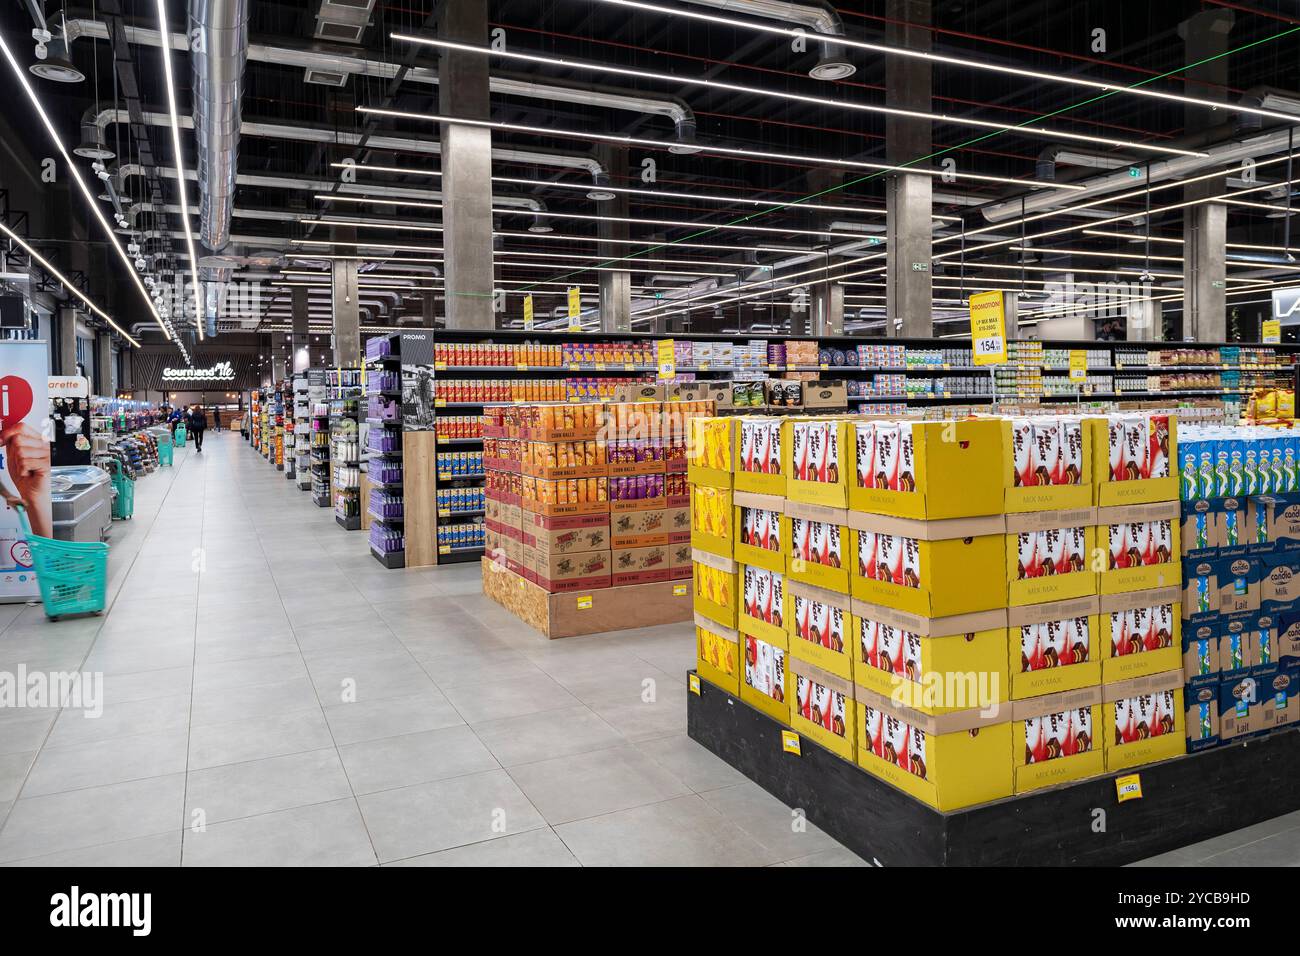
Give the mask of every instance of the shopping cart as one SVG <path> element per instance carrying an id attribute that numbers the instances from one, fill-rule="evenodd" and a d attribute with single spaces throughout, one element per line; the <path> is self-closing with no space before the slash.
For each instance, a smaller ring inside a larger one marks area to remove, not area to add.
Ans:
<path id="1" fill-rule="evenodd" d="M 109 545 L 101 542 L 68 542 L 34 535 L 31 531 L 25 508 L 17 504 L 20 521 L 31 555 L 47 619 L 56 620 L 62 615 L 84 613 L 101 614 L 104 608 Z"/>
<path id="2" fill-rule="evenodd" d="M 109 460 L 106 464 L 110 465 L 109 470 L 112 481 L 114 493 L 112 512 L 112 518 L 125 520 L 133 517 L 134 507 L 134 491 L 135 481 L 125 473 L 120 463 L 115 460 Z"/>
<path id="3" fill-rule="evenodd" d="M 187 432 L 185 425 L 178 425 L 174 433 L 176 447 L 185 447 L 186 444 Z"/>
<path id="4" fill-rule="evenodd" d="M 157 447 L 160 466 L 173 466 L 173 447 L 170 434 L 157 436 Z"/>

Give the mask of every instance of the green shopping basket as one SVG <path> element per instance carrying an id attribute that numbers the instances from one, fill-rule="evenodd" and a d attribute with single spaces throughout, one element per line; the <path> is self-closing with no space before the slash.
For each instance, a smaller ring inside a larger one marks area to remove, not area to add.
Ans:
<path id="1" fill-rule="evenodd" d="M 100 614 L 104 608 L 109 544 L 97 542 L 69 542 L 33 535 L 24 506 L 16 505 L 20 521 L 29 547 L 47 619 L 56 620 L 62 615 L 84 613 Z"/>
<path id="2" fill-rule="evenodd" d="M 135 481 L 123 473 L 119 467 L 113 472 L 112 481 L 115 492 L 112 509 L 112 518 L 124 520 L 132 518 L 134 510 L 134 491 Z"/>
<path id="3" fill-rule="evenodd" d="M 173 465 L 173 448 L 169 435 L 165 438 L 159 437 L 157 447 L 160 466 L 169 466 Z"/>
<path id="4" fill-rule="evenodd" d="M 174 434 L 176 447 L 185 447 L 187 435 L 187 431 L 184 425 L 178 425 Z"/>

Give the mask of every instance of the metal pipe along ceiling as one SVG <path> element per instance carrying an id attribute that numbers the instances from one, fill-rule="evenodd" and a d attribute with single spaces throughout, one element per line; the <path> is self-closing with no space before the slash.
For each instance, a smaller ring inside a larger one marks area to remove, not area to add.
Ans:
<path id="1" fill-rule="evenodd" d="M 248 50 L 248 0 L 191 0 L 189 12 L 193 85 L 193 114 L 197 153 L 196 164 L 200 189 L 200 241 L 212 252 L 219 252 L 228 244 L 237 170 L 244 69 Z"/>
<path id="2" fill-rule="evenodd" d="M 839 16 L 831 7 L 815 4 L 799 4 L 778 0 L 685 0 L 689 3 L 746 15 L 785 22 L 810 28 L 816 33 L 844 36 L 846 31 Z M 813 78 L 825 80 L 841 80 L 853 75 L 857 67 L 846 57 L 844 46 L 820 39 L 822 53 L 818 63 L 809 72 Z"/>

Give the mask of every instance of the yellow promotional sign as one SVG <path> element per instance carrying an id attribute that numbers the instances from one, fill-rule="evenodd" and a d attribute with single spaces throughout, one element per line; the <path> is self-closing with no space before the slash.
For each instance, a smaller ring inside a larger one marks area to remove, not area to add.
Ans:
<path id="1" fill-rule="evenodd" d="M 1141 785 L 1140 774 L 1132 774 L 1115 778 L 1115 783 L 1117 795 L 1117 801 L 1121 803 L 1136 799 L 1142 799 L 1143 795 Z"/>
<path id="2" fill-rule="evenodd" d="M 1069 378 L 1071 381 L 1080 382 L 1086 381 L 1087 363 L 1087 354 L 1085 350 L 1073 349 L 1069 351 Z"/>
<path id="3" fill-rule="evenodd" d="M 533 296 L 530 294 L 524 296 L 524 330 L 532 330 L 534 321 L 533 304 Z"/>
<path id="4" fill-rule="evenodd" d="M 973 362 L 976 366 L 1001 364 L 1007 362 L 1007 353 L 1004 314 L 1004 293 L 1000 290 L 980 293 L 970 296 L 969 301 Z"/>
<path id="5" fill-rule="evenodd" d="M 1281 339 L 1281 324 L 1280 320 L 1275 319 L 1263 320 L 1262 327 L 1261 341 L 1266 344 L 1273 343 L 1280 343 Z"/>
<path id="6" fill-rule="evenodd" d="M 675 364 L 675 340 L 665 339 L 656 342 L 657 352 L 658 378 L 663 379 L 669 379 L 674 378 L 676 373 Z"/>
<path id="7" fill-rule="evenodd" d="M 567 313 L 569 321 L 569 332 L 582 331 L 580 321 L 574 321 L 579 319 L 581 310 L 580 297 L 580 289 L 575 286 L 568 288 L 568 306 Z"/>

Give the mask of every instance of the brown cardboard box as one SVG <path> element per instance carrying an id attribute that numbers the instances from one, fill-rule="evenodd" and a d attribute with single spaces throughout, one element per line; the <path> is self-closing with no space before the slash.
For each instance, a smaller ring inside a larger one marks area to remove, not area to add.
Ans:
<path id="1" fill-rule="evenodd" d="M 610 546 L 610 529 L 608 516 L 603 514 L 550 517 L 525 511 L 522 515 L 520 525 L 521 536 L 523 544 L 541 552 L 561 554 L 603 550 L 608 550 Z"/>
<path id="2" fill-rule="evenodd" d="M 662 402 L 666 399 L 665 387 L 661 385 L 650 385 L 625 385 L 615 387 L 613 401 L 615 403 L 640 402 Z"/>
<path id="3" fill-rule="evenodd" d="M 691 538 L 690 517 L 690 507 L 672 507 L 665 509 L 666 521 L 669 531 L 669 542 L 674 544 L 681 543 L 689 543 Z"/>
<path id="4" fill-rule="evenodd" d="M 578 590 L 589 590 L 609 587 L 611 580 L 611 553 L 607 551 L 597 551 L 572 554 L 557 554 L 545 555 L 533 549 L 528 549 L 530 554 L 529 568 L 535 573 L 535 582 L 546 591 L 554 593 Z"/>
<path id="5" fill-rule="evenodd" d="M 1280 667 L 1276 663 L 1249 669 L 1242 677 L 1221 681 L 1219 701 L 1220 739 L 1225 742 L 1296 722 L 1300 715 L 1300 697 L 1295 688 L 1297 671 L 1294 666 Z"/>
<path id="6" fill-rule="evenodd" d="M 690 541 L 689 509 L 653 509 L 642 511 L 622 512 L 611 515 L 610 532 L 611 548 L 635 548 L 669 544 L 671 539 L 671 511 L 681 511 L 687 514 L 686 541 Z"/>
<path id="7" fill-rule="evenodd" d="M 1208 500 L 1201 499 L 1191 503 L 1191 507 L 1186 508 L 1183 516 L 1180 536 L 1182 552 L 1185 556 L 1190 551 L 1223 547 L 1219 515 Z"/>
<path id="8" fill-rule="evenodd" d="M 843 409 L 847 407 L 847 389 L 844 381 L 805 381 L 803 385 L 803 407 L 808 410 Z"/>
<path id="9" fill-rule="evenodd" d="M 689 541 L 670 544 L 668 548 L 669 554 L 670 579 L 688 579 L 692 577 L 692 547 Z"/>
<path id="10" fill-rule="evenodd" d="M 675 550 L 666 545 L 636 548 L 620 548 L 612 550 L 612 569 L 611 586 L 620 586 L 669 580 L 671 576 L 670 554 Z"/>

